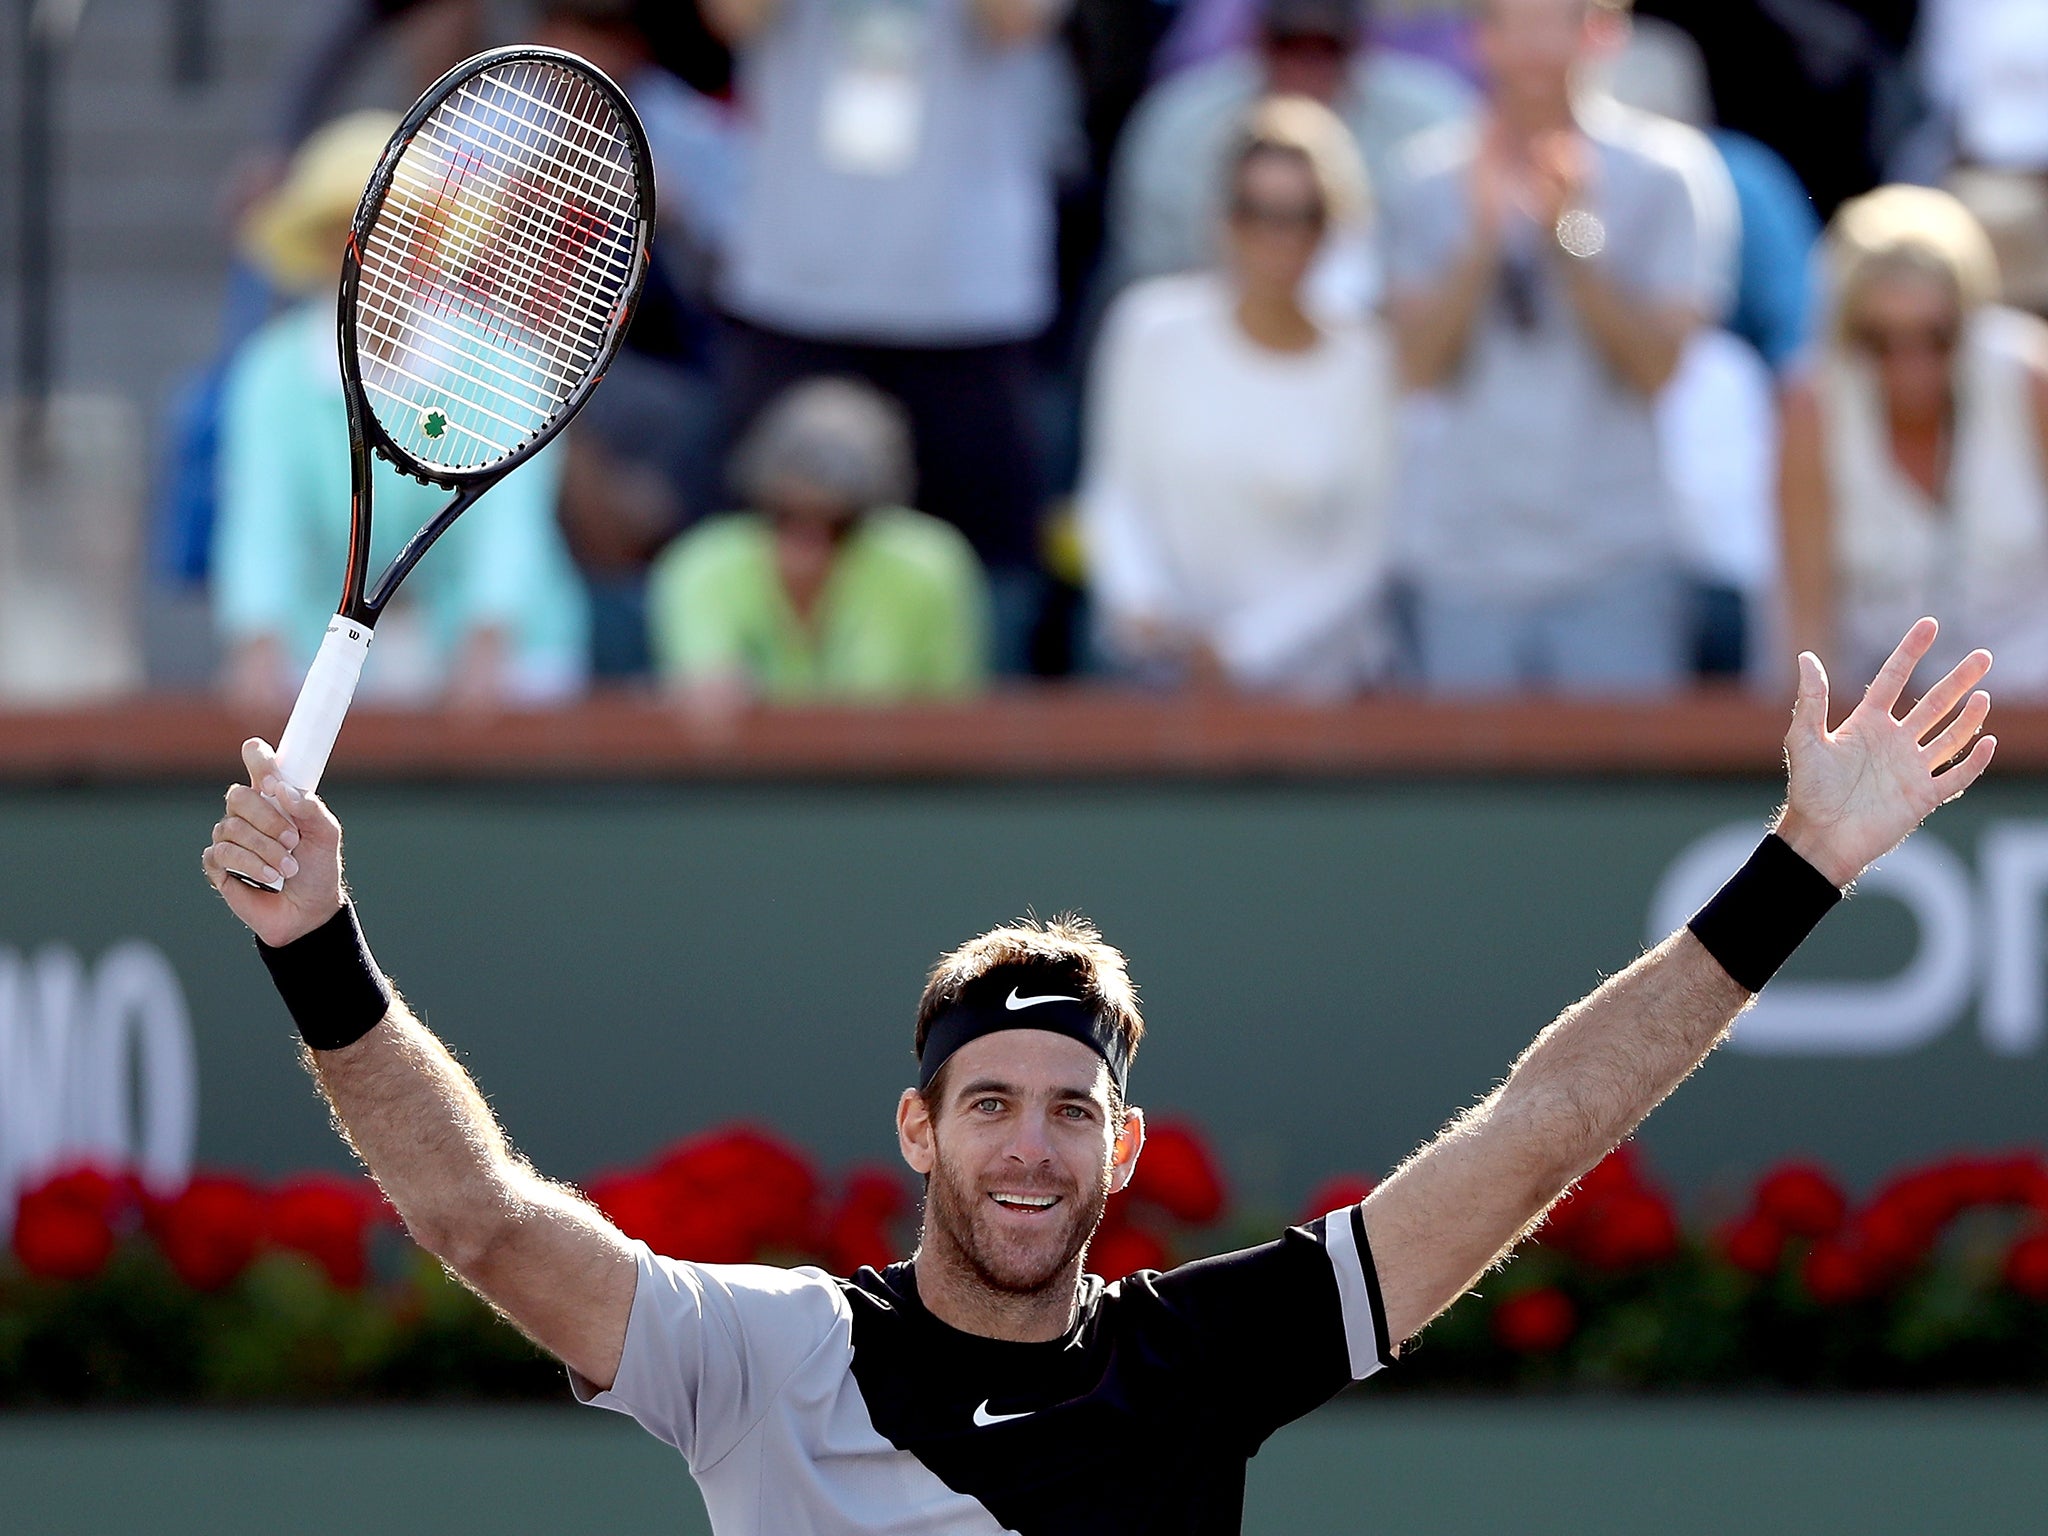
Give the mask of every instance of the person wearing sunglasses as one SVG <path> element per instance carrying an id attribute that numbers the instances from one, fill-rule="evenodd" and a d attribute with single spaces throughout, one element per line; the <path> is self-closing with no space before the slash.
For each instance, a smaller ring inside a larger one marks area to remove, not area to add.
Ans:
<path id="1" fill-rule="evenodd" d="M 1823 343 L 1809 371 L 1787 389 L 1780 496 L 1788 620 L 1795 642 L 1849 668 L 1890 648 L 1879 636 L 1895 614 L 1931 613 L 1942 622 L 1941 641 L 1922 665 L 1923 677 L 1977 646 L 1997 646 L 2007 688 L 2048 695 L 2048 479 L 2044 479 L 2043 443 L 2048 443 L 2048 324 L 1997 302 L 1999 275 L 1991 244 L 1979 223 L 1949 194 L 1921 187 L 1891 185 L 1844 204 L 1830 226 L 1826 247 L 1832 301 Z"/>
<path id="2" fill-rule="evenodd" d="M 855 378 L 818 377 L 796 384 L 770 404 L 735 453 L 731 478 L 750 510 L 708 519 L 677 539 L 655 564 L 650 583 L 650 626 L 658 671 L 669 690 L 698 716 L 721 721 L 753 703 L 870 702 L 970 695 L 984 687 L 988 670 L 989 602 L 986 577 L 967 540 L 949 525 L 908 507 L 914 480 L 908 414 L 892 399 Z"/>
<path id="3" fill-rule="evenodd" d="M 1374 320 L 1317 314 L 1306 296 L 1312 268 L 1332 231 L 1364 225 L 1365 177 L 1343 123 L 1315 101 L 1297 95 L 1262 103 L 1225 163 L 1222 267 L 1150 280 L 1125 291 L 1108 317 L 1095 363 L 1080 508 L 1099 638 L 1111 663 L 1154 685 L 1210 684 L 1324 697 L 1348 694 L 1379 679 L 1389 650 L 1380 600 L 1393 387 L 1391 349 Z"/>

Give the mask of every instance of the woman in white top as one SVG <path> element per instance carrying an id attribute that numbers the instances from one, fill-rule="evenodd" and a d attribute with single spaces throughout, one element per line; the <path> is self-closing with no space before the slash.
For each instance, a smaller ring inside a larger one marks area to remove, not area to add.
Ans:
<path id="1" fill-rule="evenodd" d="M 1354 692 L 1382 676 L 1390 647 L 1382 606 L 1386 485 L 1391 464 L 1392 354 L 1375 321 L 1312 316 L 1304 298 L 1307 280 L 1325 239 L 1365 218 L 1366 179 L 1347 130 L 1328 110 L 1304 98 L 1274 98 L 1258 107 L 1227 163 L 1230 181 L 1223 270 L 1159 278 L 1128 289 L 1112 310 L 1097 354 L 1080 506 L 1101 643 L 1113 663 L 1141 677 L 1328 698 Z"/>
<path id="2" fill-rule="evenodd" d="M 1942 638 L 1919 670 L 1930 679 L 1977 646 L 1996 653 L 2001 691 L 2048 695 L 2048 480 L 2044 480 L 2043 444 L 2048 441 L 2048 325 L 1995 303 L 1998 270 L 1985 232 L 1953 197 L 1929 189 L 1894 185 L 1846 203 L 1829 229 L 1832 319 L 1813 369 L 1787 392 L 1780 490 L 1788 618 L 1794 641 L 1851 675 L 1889 653 L 1886 632 L 1929 612 L 1942 621 Z"/>

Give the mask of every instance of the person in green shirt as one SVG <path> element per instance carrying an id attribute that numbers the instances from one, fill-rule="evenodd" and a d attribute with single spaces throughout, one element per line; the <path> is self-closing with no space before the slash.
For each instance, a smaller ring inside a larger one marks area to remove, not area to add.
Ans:
<path id="1" fill-rule="evenodd" d="M 906 507 L 912 474 L 909 427 L 901 407 L 872 388 L 846 378 L 813 378 L 789 389 L 764 412 L 734 455 L 734 485 L 754 510 L 710 518 L 680 537 L 659 557 L 651 577 L 649 614 L 657 671 L 687 701 L 716 710 L 754 702 L 875 702 L 972 695 L 984 688 L 988 674 L 989 606 L 986 576 L 966 539 L 946 523 Z"/>

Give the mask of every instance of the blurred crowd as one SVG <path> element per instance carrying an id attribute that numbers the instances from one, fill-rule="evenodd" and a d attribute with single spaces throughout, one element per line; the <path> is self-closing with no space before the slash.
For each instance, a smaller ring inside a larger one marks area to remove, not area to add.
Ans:
<path id="1" fill-rule="evenodd" d="M 1141 686 L 1340 699 L 1371 690 L 1659 697 L 1714 677 L 1780 691 L 1802 646 L 1847 676 L 1867 672 L 1920 612 L 1944 620 L 1939 667 L 1976 644 L 1997 650 L 2005 696 L 2048 692 L 2048 5 L 2020 0 L 1322 0 L 542 0 L 518 36 L 581 53 L 619 80 L 645 119 L 660 189 L 656 266 L 625 351 L 577 424 L 458 523 L 381 623 L 365 693 L 489 706 L 562 700 L 607 683 L 657 686 L 711 712 L 767 701 L 968 696 L 1001 677 L 1091 675 Z M 328 30 L 290 73 L 268 142 L 235 175 L 238 246 L 220 357 L 185 400 L 157 529 L 166 575 L 208 590 L 230 695 L 255 706 L 288 701 L 323 629 L 348 537 L 348 454 L 330 308 L 341 235 L 397 113 L 333 110 L 365 59 L 396 57 L 416 88 L 490 41 L 505 15 L 474 0 L 336 0 Z M 379 468 L 379 534 L 395 545 L 443 496 Z"/>

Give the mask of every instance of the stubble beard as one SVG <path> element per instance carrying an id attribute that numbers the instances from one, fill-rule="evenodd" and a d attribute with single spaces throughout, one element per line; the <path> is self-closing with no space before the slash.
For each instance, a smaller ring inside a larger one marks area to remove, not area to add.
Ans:
<path id="1" fill-rule="evenodd" d="M 941 1154 L 936 1158 L 925 1201 L 923 1250 L 931 1248 L 934 1235 L 980 1285 L 1010 1298 L 1027 1298 L 1043 1294 L 1065 1281 L 1089 1244 L 1103 1216 L 1109 1191 L 1107 1171 L 1092 1189 L 1067 1188 L 1043 1191 L 1060 1195 L 1063 1225 L 1058 1242 L 1043 1240 L 1028 1249 L 1007 1241 L 994 1229 L 994 1215 L 986 1192 L 976 1180 L 959 1178 Z"/>

